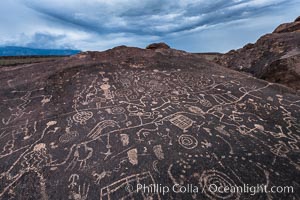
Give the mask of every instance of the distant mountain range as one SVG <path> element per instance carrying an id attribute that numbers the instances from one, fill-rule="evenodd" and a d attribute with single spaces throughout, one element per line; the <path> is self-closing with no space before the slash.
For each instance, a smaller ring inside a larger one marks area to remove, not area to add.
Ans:
<path id="1" fill-rule="evenodd" d="M 0 45 L 0 56 L 49 56 L 56 55 L 54 56 L 61 55 L 73 55 L 81 52 L 80 50 L 64 49 L 37 49 L 24 47 L 12 46 L 7 46 L 1 47 Z"/>

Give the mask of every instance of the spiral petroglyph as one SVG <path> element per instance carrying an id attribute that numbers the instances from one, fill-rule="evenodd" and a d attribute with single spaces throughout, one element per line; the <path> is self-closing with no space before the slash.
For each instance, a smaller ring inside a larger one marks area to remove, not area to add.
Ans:
<path id="1" fill-rule="evenodd" d="M 202 173 L 200 178 L 199 183 L 204 190 L 204 193 L 211 199 L 239 199 L 240 194 L 237 192 L 222 192 L 216 191 L 218 187 L 221 188 L 231 188 L 235 186 L 235 184 L 232 179 L 225 174 L 219 171 L 213 170 L 207 170 Z"/>
<path id="2" fill-rule="evenodd" d="M 178 143 L 183 147 L 186 149 L 193 149 L 197 147 L 198 145 L 198 141 L 195 137 L 191 135 L 184 134 L 180 136 L 178 140 Z"/>

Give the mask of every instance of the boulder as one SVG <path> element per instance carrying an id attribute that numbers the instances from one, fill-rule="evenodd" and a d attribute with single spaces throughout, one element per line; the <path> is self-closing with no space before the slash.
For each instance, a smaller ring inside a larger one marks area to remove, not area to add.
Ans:
<path id="1" fill-rule="evenodd" d="M 147 46 L 146 49 L 154 50 L 159 49 L 170 49 L 170 46 L 165 43 L 161 43 L 163 42 L 159 43 L 154 43 Z"/>

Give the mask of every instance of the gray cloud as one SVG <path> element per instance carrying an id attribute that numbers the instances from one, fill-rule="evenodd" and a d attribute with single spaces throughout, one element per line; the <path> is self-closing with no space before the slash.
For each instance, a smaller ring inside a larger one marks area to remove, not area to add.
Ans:
<path id="1" fill-rule="evenodd" d="M 0 1 L 0 27 L 0 45 L 17 45 L 41 48 L 73 48 L 85 50 L 102 50 L 119 45 L 123 45 L 143 47 L 152 42 L 167 41 L 172 47 L 190 51 L 224 51 L 241 46 L 248 42 L 253 42 L 260 35 L 271 31 L 280 23 L 293 20 L 299 14 L 296 8 L 300 6 L 299 0 L 217 0 L 213 1 L 203 0 L 180 0 L 176 1 L 168 0 L 84 0 L 11 0 L 9 1 Z"/>
<path id="2" fill-rule="evenodd" d="M 69 49 L 73 48 L 73 46 L 69 44 L 65 44 L 62 42 L 66 37 L 66 35 L 54 35 L 43 33 L 35 33 L 30 39 L 27 44 L 24 45 L 28 47 L 39 48 L 45 48 L 50 47 L 58 49 L 64 48 L 62 49 Z"/>
<path id="3" fill-rule="evenodd" d="M 80 0 L 66 1 L 62 4 L 57 0 L 27 0 L 26 5 L 48 17 L 55 19 L 63 23 L 69 24 L 87 31 L 93 31 L 100 34 L 117 33 L 121 32 L 142 35 L 150 35 L 163 36 L 172 33 L 196 29 L 205 26 L 211 26 L 255 16 L 287 2 L 283 0 L 220 0 L 212 1 L 196 0 L 192 1 L 188 0 L 175 1 L 165 0 L 167 1 L 152 0 L 138 1 L 134 0 L 130 1 L 112 0 L 108 1 L 96 0 L 89 0 L 84 3 Z"/>

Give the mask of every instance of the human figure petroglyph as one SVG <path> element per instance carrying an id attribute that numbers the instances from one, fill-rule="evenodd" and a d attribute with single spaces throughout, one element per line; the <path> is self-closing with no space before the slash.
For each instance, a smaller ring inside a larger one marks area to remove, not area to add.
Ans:
<path id="1" fill-rule="evenodd" d="M 112 87 L 107 83 L 105 83 L 100 86 L 100 87 L 102 90 L 104 94 L 105 98 L 109 100 L 113 98 L 113 95 L 110 89 Z"/>
<path id="2" fill-rule="evenodd" d="M 71 174 L 68 181 L 69 181 L 69 183 L 68 187 L 72 189 L 79 184 L 77 182 L 79 179 L 79 175 L 77 174 Z"/>
<path id="3" fill-rule="evenodd" d="M 112 145 L 111 147 L 110 140 L 110 134 L 109 134 L 105 137 L 107 138 L 107 142 L 105 148 L 106 146 L 107 152 L 100 152 L 100 154 L 105 155 L 104 161 L 105 160 L 107 160 L 109 156 L 110 156 L 114 153 L 111 152 Z"/>

